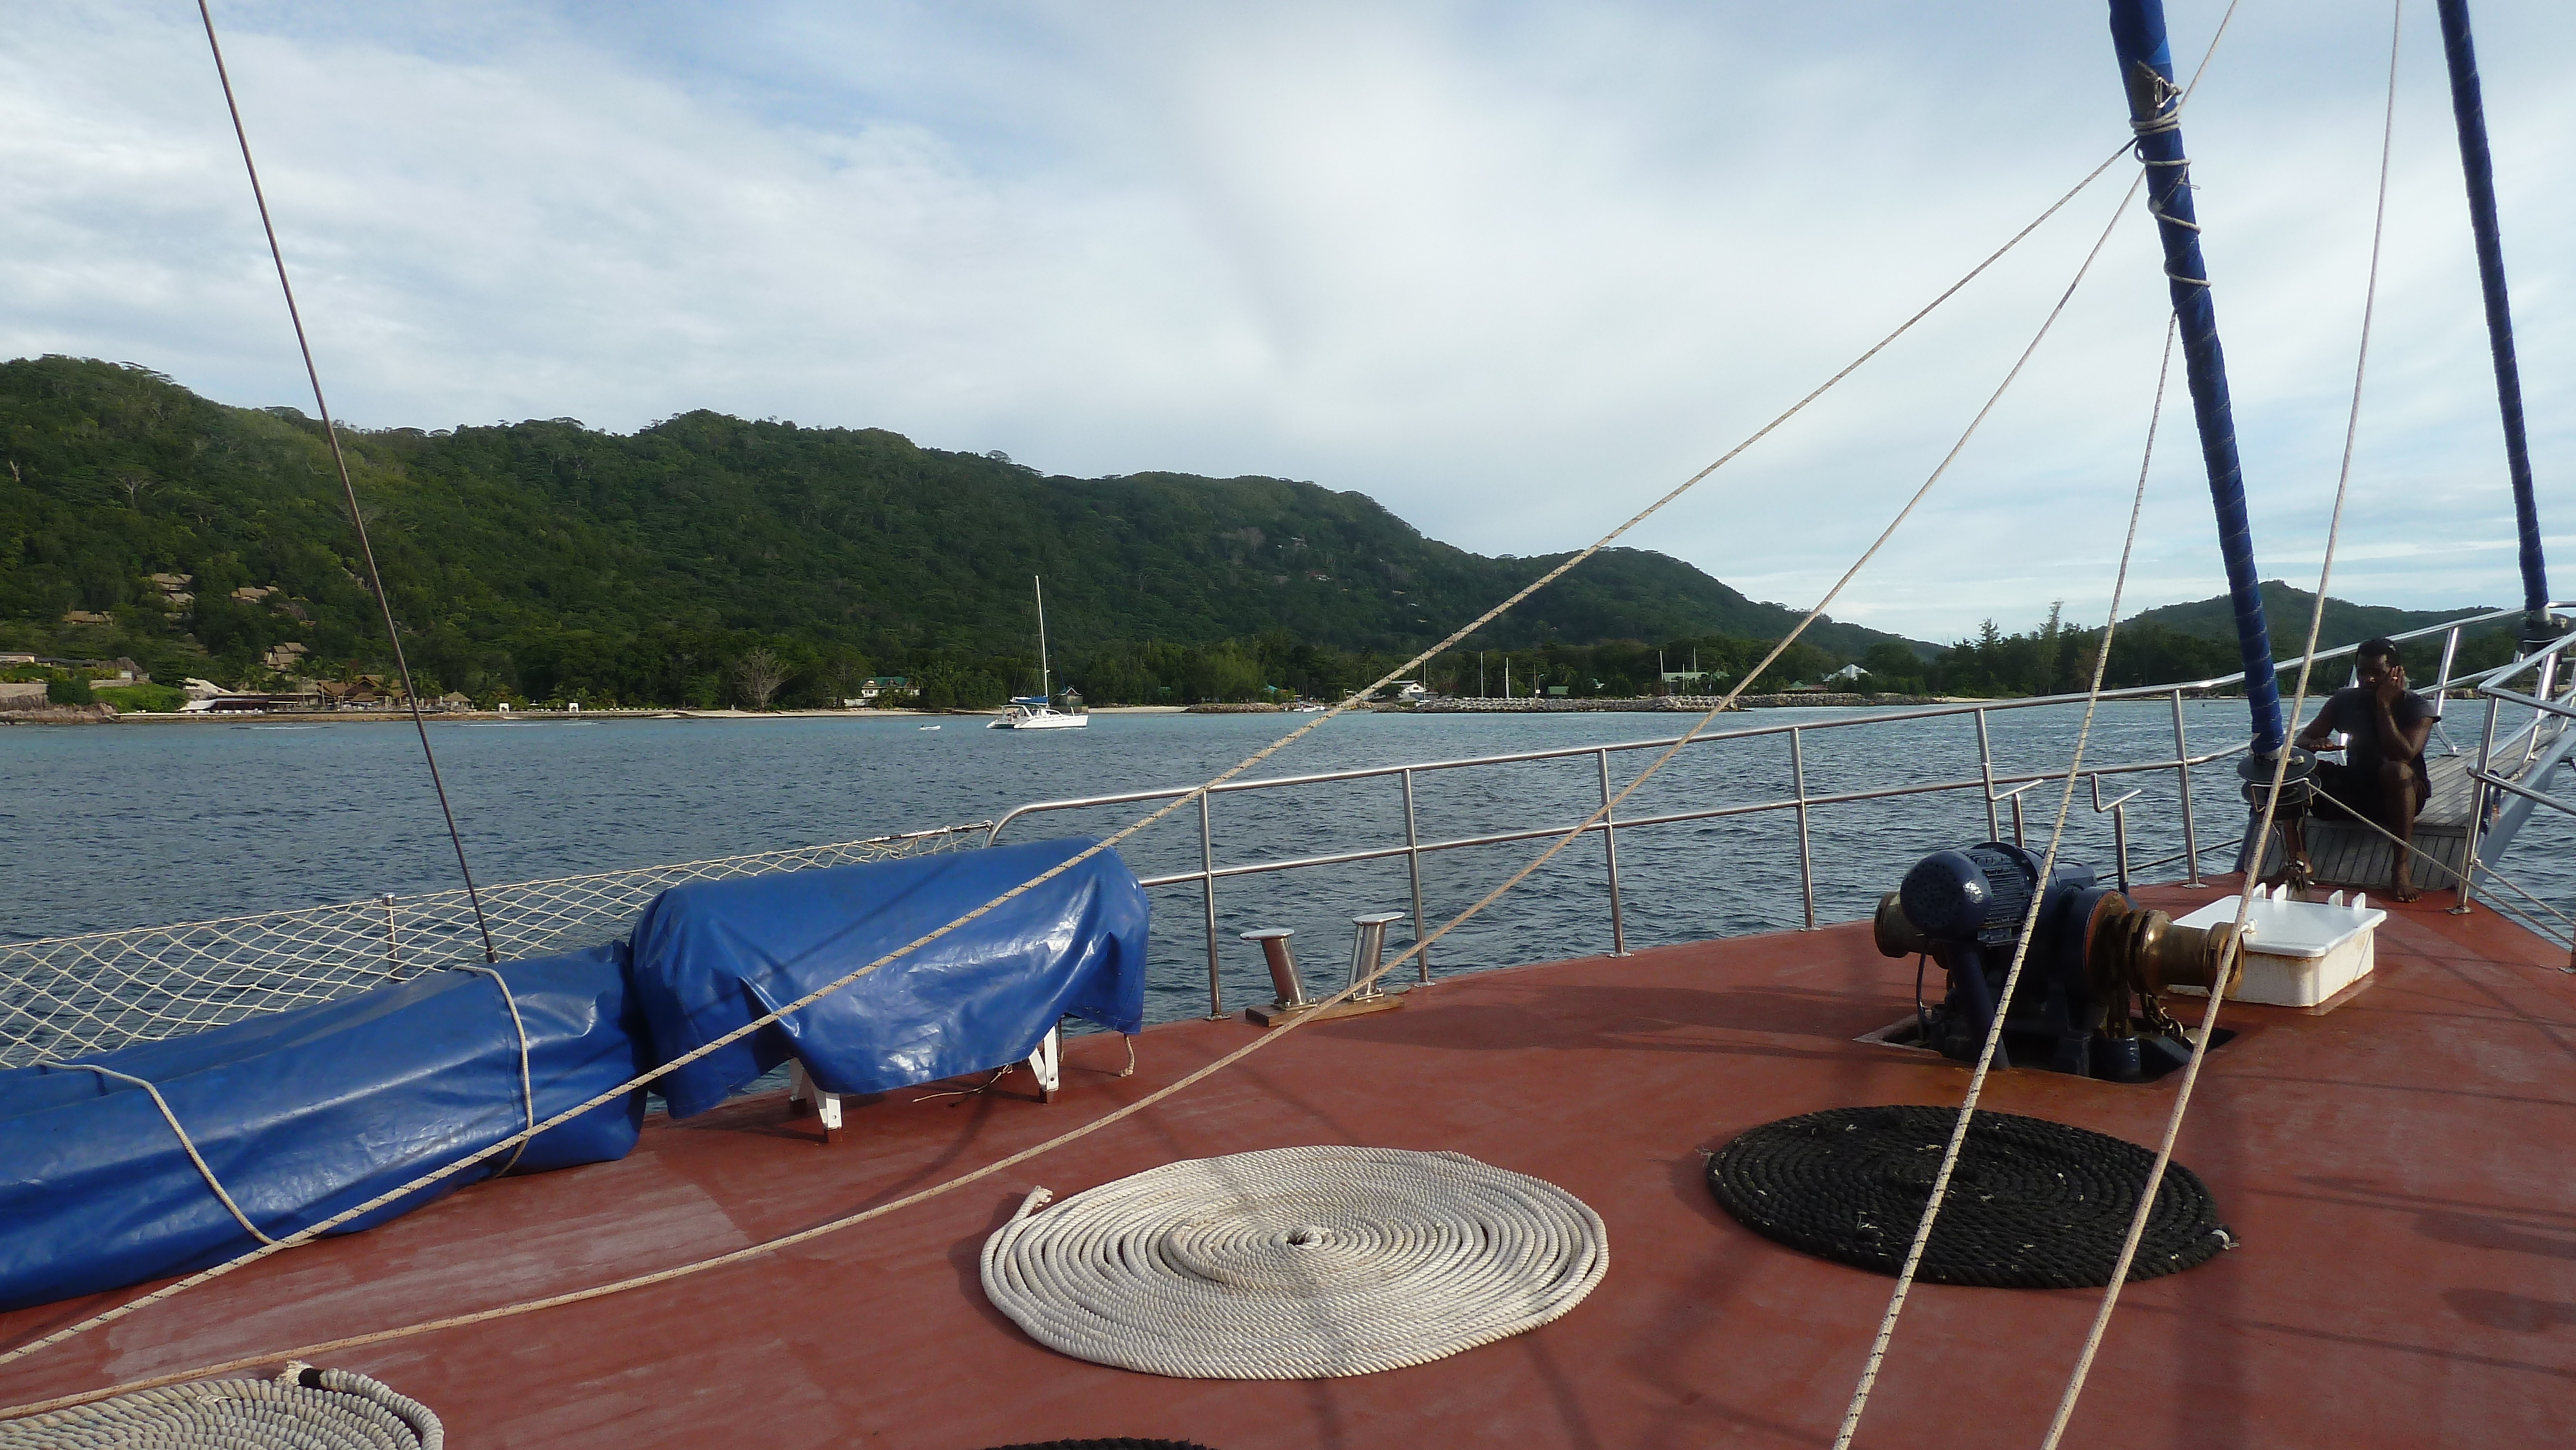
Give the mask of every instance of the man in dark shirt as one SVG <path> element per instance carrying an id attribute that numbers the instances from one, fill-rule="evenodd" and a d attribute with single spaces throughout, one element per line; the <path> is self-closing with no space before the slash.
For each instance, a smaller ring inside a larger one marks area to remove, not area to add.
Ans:
<path id="1" fill-rule="evenodd" d="M 2396 644 L 2384 638 L 2368 640 L 2358 648 L 2357 683 L 2335 693 L 2294 743 L 2317 753 L 2344 750 L 2344 762 L 2318 761 L 2316 780 L 2329 801 L 2319 807 L 2324 820 L 2353 814 L 2384 827 L 2399 841 L 2410 842 L 2415 816 L 2431 790 L 2423 749 L 2436 713 L 2434 705 L 2409 689 Z M 2397 901 L 2413 901 L 2420 895 L 2411 882 L 2411 852 L 2398 848 L 2387 894 Z M 2292 856 L 2305 863 L 2303 832 L 2293 832 Z M 2327 743 L 2336 731 L 2349 737 L 2344 747 Z"/>

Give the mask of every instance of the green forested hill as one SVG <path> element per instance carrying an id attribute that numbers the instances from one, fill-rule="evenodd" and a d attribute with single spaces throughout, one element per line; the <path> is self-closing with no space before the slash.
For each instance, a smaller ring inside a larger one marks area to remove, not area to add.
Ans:
<path id="1" fill-rule="evenodd" d="M 787 698 L 835 693 L 852 673 L 901 672 L 952 681 L 961 696 L 995 696 L 1034 656 L 1028 577 L 1043 574 L 1061 674 L 1105 699 L 1226 692 L 1260 684 L 1331 685 L 1335 657 L 1402 652 L 1428 642 L 1563 558 L 1484 558 L 1429 539 L 1364 496 L 1275 479 L 1146 474 L 1090 480 L 1042 476 L 1003 457 L 937 452 L 883 430 L 809 429 L 695 411 L 628 436 L 592 431 L 569 419 L 460 430 L 343 432 L 363 511 L 422 685 L 475 693 L 711 704 L 745 650 L 773 648 L 798 672 Z M 143 368 L 51 356 L 0 365 L 0 643 L 54 653 L 130 654 L 158 672 L 257 678 L 263 652 L 290 642 L 308 647 L 313 674 L 382 669 L 388 662 L 320 425 L 293 409 L 247 410 L 212 403 Z M 1493 649 L 1705 636 L 1776 637 L 1796 620 L 1662 554 L 1615 549 L 1524 604 L 1477 644 Z M 1821 649 L 1852 657 L 1894 636 L 1834 623 L 1809 633 Z M 192 575 L 176 601 L 150 575 Z M 107 623 L 63 623 L 70 610 L 110 616 Z M 1312 680 L 1277 679 L 1293 655 Z"/>
<path id="2" fill-rule="evenodd" d="M 2391 607 L 2362 605 L 2328 596 L 2320 626 L 2320 648 L 2332 648 L 2424 628 L 2492 610 L 2491 606 L 2415 612 Z M 2231 598 L 2224 596 L 2147 610 L 2128 623 L 2158 626 L 2184 635 L 2232 643 L 2236 635 Z M 2276 655 L 2296 656 L 2317 597 L 2278 580 L 2265 580 L 2259 586 Z M 2511 631 L 2510 621 L 2483 632 Z"/>

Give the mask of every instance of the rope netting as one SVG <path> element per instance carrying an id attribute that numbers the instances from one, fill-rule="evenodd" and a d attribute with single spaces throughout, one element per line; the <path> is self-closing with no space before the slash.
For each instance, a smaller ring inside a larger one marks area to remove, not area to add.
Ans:
<path id="1" fill-rule="evenodd" d="M 0 944 L 0 1069 L 73 1058 L 335 999 L 437 969 L 482 965 L 483 941 L 467 891 L 450 890 L 155 927 Z M 495 947 L 505 961 L 608 941 L 657 893 L 680 884 L 887 860 L 981 846 L 989 825 L 974 824 L 782 850 L 485 887 L 480 898 Z"/>

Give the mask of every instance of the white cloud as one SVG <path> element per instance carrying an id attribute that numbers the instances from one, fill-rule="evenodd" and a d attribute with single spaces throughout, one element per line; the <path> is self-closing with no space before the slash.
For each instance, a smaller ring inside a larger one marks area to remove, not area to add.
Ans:
<path id="1" fill-rule="evenodd" d="M 2113 147 L 2125 128 L 2098 7 L 2022 4 L 1971 13 L 1893 3 L 1852 7 L 1173 6 L 344 9 L 287 5 L 217 11 L 336 409 L 365 425 L 568 415 L 622 430 L 689 407 L 896 429 L 934 446 L 1004 450 L 1054 472 L 1268 472 L 1369 492 L 1434 535 L 1492 553 L 1573 548 L 1722 451 L 1936 291 Z M 39 14 L 0 37 L 0 353 L 61 351 L 143 361 L 227 402 L 298 402 L 303 387 L 193 16 L 134 4 Z M 2265 574 L 2311 581 L 2342 441 L 2377 156 L 2385 18 L 2315 0 L 2246 9 L 2188 121 Z M 2152 238 L 2132 217 L 2021 384 L 1837 615 L 1932 638 L 2103 607 L 2125 519 L 2165 307 Z M 2511 521 L 2438 47 L 2428 7 L 2410 19 L 2380 316 L 2336 592 L 2409 606 L 2514 600 Z M 1939 458 L 2054 299 L 2129 175 L 2125 162 L 2024 249 L 1837 393 L 1634 536 L 1764 597 L 1803 603 L 1828 584 Z M 2576 292 L 2568 282 L 2576 17 L 2530 1 L 2478 11 L 2545 523 L 2576 509 Z M 2176 380 L 2130 601 L 2210 595 L 2221 584 L 2187 410 Z M 2197 56 L 2220 6 L 2174 3 L 2176 51 Z"/>

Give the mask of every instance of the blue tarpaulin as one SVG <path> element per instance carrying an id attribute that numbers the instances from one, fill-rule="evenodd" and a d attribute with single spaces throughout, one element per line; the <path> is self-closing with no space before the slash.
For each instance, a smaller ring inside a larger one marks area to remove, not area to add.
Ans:
<path id="1" fill-rule="evenodd" d="M 870 1093 L 996 1067 L 1026 1058 L 1061 1017 L 1072 1014 L 1125 1034 L 1140 1031 L 1149 906 L 1136 879 L 1114 852 L 1103 852 L 965 926 L 779 1022 L 667 1075 L 657 1083 L 676 1118 L 703 1112 L 793 1055 L 826 1092 Z M 633 986 L 648 1021 L 657 1062 L 669 1062 L 922 936 L 1094 844 L 1071 839 L 674 887 L 646 907 L 633 935 Z"/>
<path id="2" fill-rule="evenodd" d="M 81 1059 L 154 1083 L 235 1203 L 264 1232 L 279 1239 L 525 1128 L 518 1034 L 497 983 L 479 972 L 437 971 L 364 994 Z M 16 1308 L 204 1268 L 257 1246 L 218 1199 L 145 1089 L 70 1065 L 41 1065 L 0 1072 L 0 1308 Z M 501 966 L 527 1033 L 536 1118 L 541 1121 L 643 1072 L 643 1031 L 631 1014 L 622 943 Z M 530 1140 L 513 1171 L 526 1172 L 623 1157 L 635 1143 L 644 1105 L 638 1091 Z M 509 1152 L 354 1220 L 335 1233 L 368 1228 L 499 1170 Z"/>

